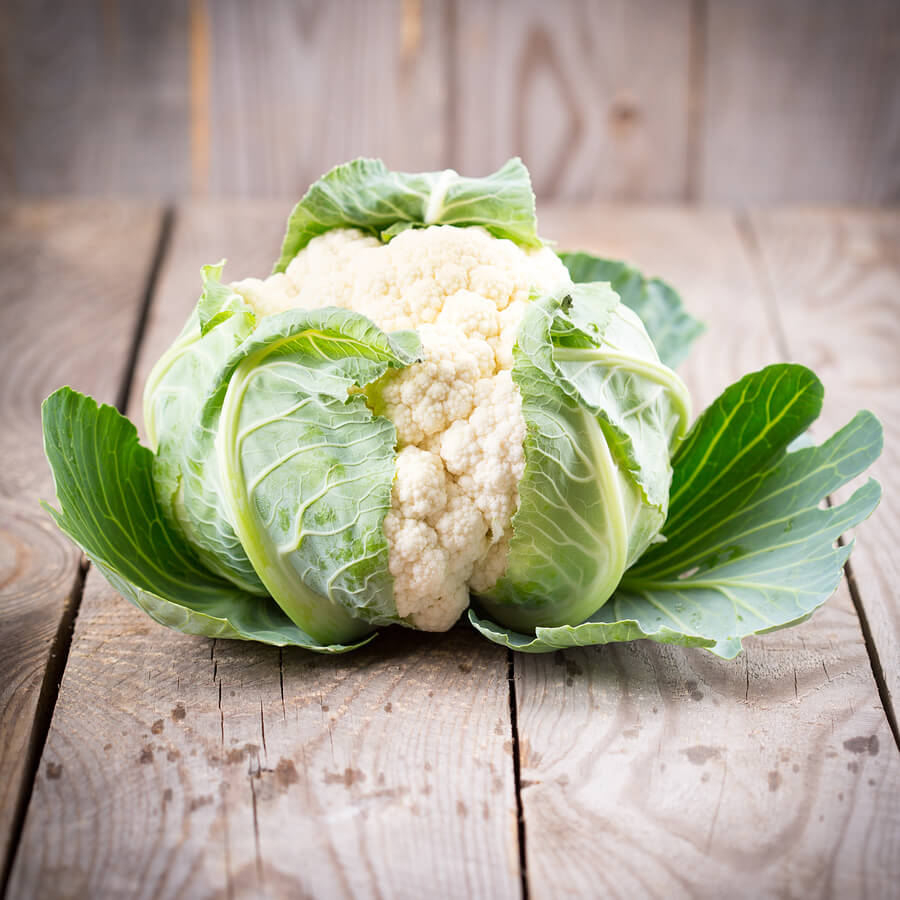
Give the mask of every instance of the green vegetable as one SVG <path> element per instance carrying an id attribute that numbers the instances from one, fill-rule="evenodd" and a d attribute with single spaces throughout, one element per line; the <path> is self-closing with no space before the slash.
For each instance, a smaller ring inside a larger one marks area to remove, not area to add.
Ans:
<path id="1" fill-rule="evenodd" d="M 251 596 L 206 570 L 179 532 L 169 525 L 156 499 L 152 477 L 153 453 L 139 444 L 135 427 L 112 407 L 97 403 L 65 386 L 46 399 L 42 407 L 45 451 L 53 471 L 60 512 L 44 505 L 60 528 L 77 544 L 119 592 L 161 624 L 189 634 L 258 641 L 278 645 L 296 645 L 320 652 L 341 652 L 354 647 L 325 645 L 304 632 L 270 599 Z"/>
<path id="2" fill-rule="evenodd" d="M 490 592 L 479 599 L 479 605 L 507 625 L 529 628 L 552 624 L 577 625 L 605 603 L 628 567 L 638 558 L 665 522 L 671 472 L 669 452 L 686 430 L 690 414 L 687 392 L 677 375 L 657 361 L 655 350 L 638 318 L 623 306 L 607 284 L 578 285 L 566 298 L 550 298 L 532 303 L 521 325 L 512 375 L 521 392 L 528 431 L 525 443 L 526 470 L 519 485 L 520 507 L 514 518 L 507 573 Z"/>
<path id="3" fill-rule="evenodd" d="M 706 649 L 729 658 L 739 653 L 743 637 L 803 621 L 834 591 L 851 548 L 833 542 L 875 509 L 881 489 L 871 480 L 841 506 L 821 508 L 821 500 L 864 470 L 881 451 L 881 426 L 864 412 L 819 447 L 802 439 L 821 409 L 822 387 L 811 372 L 797 365 L 771 366 L 732 385 L 690 426 L 690 398 L 673 369 L 702 331 L 671 287 L 622 263 L 578 253 L 554 256 L 539 239 L 529 175 L 518 159 L 483 179 L 462 178 L 452 171 L 412 175 L 389 172 L 379 160 L 357 160 L 334 169 L 312 186 L 290 216 L 277 274 L 316 238 L 334 229 L 357 228 L 372 238 L 326 252 L 379 253 L 437 235 L 427 266 L 408 249 L 401 264 L 426 275 L 418 300 L 429 328 L 439 312 L 433 292 L 463 297 L 454 315 L 484 316 L 474 284 L 503 285 L 503 266 L 538 266 L 533 285 L 560 272 L 560 288 L 537 290 L 517 321 L 511 373 L 521 404 L 479 409 L 476 388 L 498 375 L 475 375 L 468 388 L 458 371 L 424 386 L 418 382 L 429 344 L 416 331 L 385 331 L 358 310 L 328 306 L 340 271 L 319 282 L 313 308 L 260 309 L 250 288 L 222 283 L 223 264 L 203 267 L 200 300 L 180 335 L 152 370 L 145 389 L 144 415 L 151 448 L 140 447 L 135 428 L 115 410 L 63 387 L 43 403 L 45 445 L 60 508 L 50 514 L 119 591 L 159 622 L 187 633 L 299 645 L 322 653 L 353 649 L 384 624 L 419 625 L 436 609 L 406 610 L 396 585 L 416 546 L 453 572 L 446 547 L 480 547 L 472 488 L 461 506 L 462 484 L 477 472 L 456 470 L 450 487 L 432 484 L 421 459 L 422 484 L 404 482 L 405 503 L 425 509 L 402 536 L 405 558 L 391 542 L 399 447 L 388 395 L 392 384 L 426 400 L 431 450 L 413 449 L 433 459 L 454 422 L 468 425 L 487 474 L 507 471 L 503 434 L 524 434 L 517 512 L 483 527 L 483 562 L 499 549 L 506 553 L 492 578 L 482 574 L 470 621 L 489 640 L 528 652 L 644 638 Z M 435 224 L 486 229 L 466 234 L 491 246 L 487 265 L 452 241 L 459 230 L 417 231 Z M 291 269 L 252 290 L 299 290 Z M 463 388 L 472 390 L 471 412 L 445 412 Z M 461 358 L 476 359 L 469 335 L 453 324 Z M 389 309 L 413 303 L 385 288 Z M 446 537 L 439 554 L 428 542 L 428 532 Z M 471 424 L 480 412 L 490 416 L 479 434 Z"/>
<path id="4" fill-rule="evenodd" d="M 822 386 L 813 373 L 799 365 L 780 364 L 749 375 L 732 385 L 701 415 L 675 455 L 669 514 L 662 533 L 666 541 L 654 544 L 626 574 L 611 601 L 576 627 L 539 628 L 531 636 L 502 628 L 470 612 L 470 620 L 487 638 L 518 650 L 541 652 L 572 646 L 645 638 L 665 643 L 705 647 L 728 659 L 740 652 L 742 638 L 803 622 L 835 591 L 852 544 L 834 547 L 835 538 L 870 515 L 880 499 L 880 485 L 871 479 L 841 505 L 822 509 L 819 504 L 825 497 L 865 470 L 882 452 L 882 428 L 873 415 L 863 411 L 822 445 L 791 450 L 791 445 L 816 420 L 822 406 Z"/>
<path id="5" fill-rule="evenodd" d="M 283 272 L 292 259 L 316 236 L 337 227 L 355 227 L 388 240 L 406 228 L 438 224 L 459 226 L 480 225 L 497 237 L 510 239 L 524 246 L 539 247 L 542 243 L 538 236 L 534 197 L 528 172 L 519 158 L 513 158 L 495 173 L 485 178 L 465 178 L 452 171 L 416 174 L 389 172 L 380 160 L 358 159 L 336 167 L 314 184 L 296 206 L 289 219 L 276 272 Z"/>

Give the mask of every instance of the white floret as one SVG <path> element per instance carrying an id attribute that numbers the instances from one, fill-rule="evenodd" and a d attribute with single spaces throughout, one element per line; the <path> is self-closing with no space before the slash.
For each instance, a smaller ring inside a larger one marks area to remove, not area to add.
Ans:
<path id="1" fill-rule="evenodd" d="M 422 361 L 386 376 L 368 392 L 376 411 L 389 417 L 397 428 L 399 449 L 390 511 L 384 523 L 398 615 L 422 630 L 447 630 L 468 605 L 469 589 L 488 591 L 505 570 L 511 532 L 510 521 L 518 505 L 518 483 L 524 470 L 524 423 L 519 392 L 511 377 L 512 352 L 520 321 L 532 296 L 553 292 L 570 283 L 565 267 L 548 247 L 529 252 L 480 228 L 432 227 L 404 231 L 386 245 L 356 229 L 335 229 L 313 239 L 281 275 L 238 282 L 234 286 L 261 315 L 293 308 L 346 307 L 367 316 L 386 331 L 414 328 L 422 341 Z"/>

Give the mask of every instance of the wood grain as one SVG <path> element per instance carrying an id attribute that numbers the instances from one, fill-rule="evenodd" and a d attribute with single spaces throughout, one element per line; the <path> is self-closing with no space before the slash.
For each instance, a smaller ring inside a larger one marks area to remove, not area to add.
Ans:
<path id="1" fill-rule="evenodd" d="M 900 762 L 875 686 L 852 601 L 845 587 L 806 625 L 749 641 L 743 657 L 729 663 L 700 652 L 643 643 L 516 659 L 516 689 L 529 887 L 533 897 L 596 895 L 620 897 L 805 896 L 893 896 L 900 865 L 892 849 L 900 839 Z M 700 408 L 737 376 L 777 357 L 774 331 L 756 273 L 731 219 L 723 213 L 600 210 L 544 215 L 542 230 L 562 243 L 625 256 L 668 278 L 682 290 L 688 306 L 710 325 L 684 372 Z"/>
<path id="2" fill-rule="evenodd" d="M 39 499 L 53 500 L 52 481 L 42 451 L 40 403 L 50 392 L 66 382 L 107 402 L 115 402 L 122 380 L 160 222 L 157 209 L 85 201 L 68 203 L 15 205 L 0 209 L 0 417 L 4 425 L 0 432 L 0 632 L 0 784 L 0 866 L 7 856 L 21 796 L 30 789 L 30 755 L 35 748 L 35 713 L 57 631 L 71 601 L 79 573 L 80 556 L 39 507 Z"/>
<path id="3" fill-rule="evenodd" d="M 359 653 L 331 659 L 295 651 L 191 638 L 162 629 L 126 603 L 93 570 L 89 573 L 67 667 L 11 882 L 11 897 L 112 896 L 381 896 L 418 898 L 439 885 L 442 897 L 517 897 L 520 885 L 506 653 L 465 628 L 437 637 L 407 634 L 387 636 Z M 277 204 L 205 204 L 180 213 L 138 364 L 138 382 L 159 349 L 177 333 L 198 291 L 200 265 L 227 253 L 232 277 L 267 271 L 276 255 L 285 211 Z"/>
<path id="4" fill-rule="evenodd" d="M 216 195 L 244 194 L 298 198 L 309 184 L 334 165 L 360 155 L 382 157 L 391 168 L 417 171 L 441 168 L 444 162 L 446 93 L 445 54 L 441 39 L 441 3 L 391 0 L 361 3 L 344 0 L 323 4 L 265 0 L 251 4 L 227 0 L 211 5 L 210 148 L 209 190 Z"/>
<path id="5" fill-rule="evenodd" d="M 458 93 L 453 164 L 466 171 L 481 172 L 497 166 L 511 155 L 521 155 L 532 173 L 539 199 L 655 199 L 681 197 L 685 188 L 689 90 L 690 6 L 687 0 L 593 3 L 566 1 L 550 4 L 538 2 L 485 4 L 460 0 L 458 6 L 454 79 Z"/>
<path id="6" fill-rule="evenodd" d="M 837 0 L 758 0 L 749 4 L 738 0 L 712 0 L 707 7 L 701 186 L 699 197 L 703 201 L 729 204 L 820 203 L 892 204 L 900 201 L 900 93 L 897 89 L 897 73 L 900 69 L 900 6 L 892 0 L 869 0 L 853 5 Z"/>
<path id="7" fill-rule="evenodd" d="M 518 889 L 514 787 L 511 762 L 505 654 L 465 630 L 431 638 L 408 634 L 396 635 L 351 656 L 331 659 L 295 651 L 190 638 L 159 628 L 91 573 L 10 888 L 10 897 L 339 896 L 421 897 L 436 883 L 445 897 L 514 897 Z"/>
<path id="8" fill-rule="evenodd" d="M 777 308 L 783 339 L 792 357 L 816 370 L 826 387 L 826 403 L 819 431 L 822 435 L 842 426 L 860 407 L 873 410 L 885 427 L 885 451 L 870 473 L 883 484 L 883 501 L 871 521 L 862 525 L 850 565 L 884 674 L 896 718 L 900 701 L 900 609 L 897 604 L 900 564 L 894 538 L 900 531 L 900 355 L 900 215 L 837 211 L 783 211 L 753 215 L 751 225 Z"/>
<path id="9" fill-rule="evenodd" d="M 421 170 L 452 166 L 471 174 L 485 173 L 518 153 L 532 169 L 540 199 L 702 201 L 723 204 L 806 202 L 896 203 L 900 195 L 900 95 L 895 86 L 900 59 L 900 12 L 894 0 L 801 0 L 742 3 L 737 0 L 560 0 L 552 5 L 534 0 L 333 0 L 330 4 L 291 0 L 195 0 L 149 4 L 133 0 L 72 0 L 64 5 L 7 0 L 0 13 L 0 191 L 7 193 L 147 193 L 295 197 L 329 167 L 357 155 L 381 156 L 395 169 Z"/>
<path id="10" fill-rule="evenodd" d="M 6 3 L 8 101 L 0 139 L 11 162 L 16 192 L 28 194 L 174 194 L 189 188 L 186 5 L 178 0 L 157 3 L 75 0 L 61 4 L 14 1 Z"/>

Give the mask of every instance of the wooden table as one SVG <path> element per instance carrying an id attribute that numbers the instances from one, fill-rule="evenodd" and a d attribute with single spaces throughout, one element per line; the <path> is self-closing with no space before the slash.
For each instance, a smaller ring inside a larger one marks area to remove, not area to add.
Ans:
<path id="1" fill-rule="evenodd" d="M 748 641 L 744 655 L 728 663 L 704 653 L 642 642 L 539 656 L 510 655 L 461 625 L 445 635 L 387 634 L 360 652 L 338 658 L 186 636 L 163 629 L 119 597 L 54 528 L 36 502 L 53 494 L 40 443 L 39 401 L 63 382 L 139 414 L 139 394 L 149 366 L 176 333 L 199 291 L 198 266 L 228 255 L 231 278 L 269 270 L 289 203 L 221 203 L 164 209 L 99 201 L 25 204 L 5 208 L 0 226 L 0 405 L 0 591 L 0 852 L 9 897 L 529 897 L 592 896 L 686 898 L 709 896 L 896 897 L 900 878 L 900 776 L 895 705 L 900 697 L 900 557 L 895 546 L 900 527 L 900 214 L 836 210 L 751 213 L 598 207 L 544 210 L 541 230 L 564 246 L 625 257 L 673 282 L 709 329 L 683 370 L 699 409 L 740 374 L 781 358 L 809 363 L 827 383 L 821 437 L 867 405 L 885 421 L 886 450 L 877 468 L 886 499 L 861 532 L 848 575 L 833 599 L 805 625 Z"/>

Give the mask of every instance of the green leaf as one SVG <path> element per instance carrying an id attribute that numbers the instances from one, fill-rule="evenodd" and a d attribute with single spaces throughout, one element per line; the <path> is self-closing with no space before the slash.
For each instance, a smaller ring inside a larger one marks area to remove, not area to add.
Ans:
<path id="1" fill-rule="evenodd" d="M 674 631 L 662 624 L 657 631 L 645 632 L 636 620 L 625 620 L 610 622 L 598 622 L 590 621 L 577 626 L 537 627 L 533 635 L 521 634 L 478 616 L 474 609 L 469 608 L 469 622 L 485 637 L 495 643 L 520 652 L 543 653 L 578 646 L 589 646 L 643 639 L 689 647 L 712 648 L 715 644 L 714 640 Z"/>
<path id="2" fill-rule="evenodd" d="M 214 390 L 223 364 L 252 333 L 256 324 L 256 316 L 242 297 L 220 281 L 224 263 L 202 268 L 203 292 L 195 310 L 181 336 L 156 364 L 147 380 L 144 393 L 144 416 L 152 448 L 156 450 L 153 468 L 157 496 L 168 521 L 186 536 L 207 568 L 244 590 L 261 596 L 267 593 L 226 516 L 220 514 L 221 498 L 217 487 L 205 494 L 195 489 L 211 473 L 195 469 L 190 454 L 191 438 L 208 395 Z"/>
<path id="3" fill-rule="evenodd" d="M 534 196 L 527 170 L 518 158 L 511 159 L 495 173 L 482 178 L 462 177 L 453 171 L 413 174 L 390 172 L 380 160 L 360 158 L 336 167 L 312 185 L 291 213 L 275 272 L 283 272 L 294 257 L 315 237 L 331 229 L 355 227 L 386 240 L 408 227 L 438 224 L 462 226 L 481 225 L 496 237 L 509 239 L 523 246 L 540 247 L 542 243 L 537 234 Z"/>
<path id="4" fill-rule="evenodd" d="M 139 444 L 135 426 L 115 410 L 64 386 L 45 400 L 42 409 L 45 450 L 53 475 L 60 510 L 44 505 L 56 522 L 121 594 L 162 624 L 183 632 L 205 636 L 251 640 L 282 646 L 293 645 L 324 653 L 344 652 L 357 646 L 326 645 L 316 641 L 292 623 L 271 599 L 250 596 L 206 570 L 178 532 L 169 525 L 158 504 L 152 482 L 152 452 Z"/>
<path id="5" fill-rule="evenodd" d="M 666 283 L 656 278 L 648 279 L 635 269 L 623 262 L 596 257 L 584 252 L 564 253 L 558 254 L 576 283 L 600 281 L 609 282 L 624 304 L 639 315 L 658 352 L 660 359 L 668 366 L 674 368 L 687 357 L 692 343 L 705 331 L 704 326 L 685 311 L 679 295 Z"/>
<path id="6" fill-rule="evenodd" d="M 822 388 L 814 374 L 801 366 L 780 364 L 749 375 L 732 385 L 702 414 L 675 455 L 669 514 L 663 531 L 666 541 L 654 544 L 626 574 L 614 597 L 586 622 L 573 628 L 539 628 L 533 636 L 512 632 L 473 617 L 473 623 L 487 638 L 532 652 L 624 639 L 617 633 L 707 648 L 726 659 L 739 654 L 742 638 L 803 622 L 835 591 L 852 545 L 835 546 L 836 538 L 869 516 L 880 500 L 880 485 L 870 479 L 842 505 L 822 508 L 821 500 L 864 471 L 879 455 L 882 447 L 882 426 L 871 413 L 861 412 L 822 445 L 788 449 L 816 418 L 821 408 Z"/>
<path id="7" fill-rule="evenodd" d="M 339 308 L 295 310 L 267 317 L 222 367 L 216 387 L 205 405 L 189 451 L 193 463 L 184 484 L 184 504 L 192 509 L 196 497 L 223 507 L 215 516 L 230 521 L 251 563 L 273 598 L 300 627 L 324 642 L 352 640 L 375 624 L 397 621 L 383 520 L 388 511 L 395 464 L 396 430 L 388 419 L 372 414 L 360 389 L 383 375 L 388 368 L 402 368 L 415 361 L 412 332 L 399 332 L 396 341 L 363 316 Z"/>
<path id="8" fill-rule="evenodd" d="M 215 265 L 206 265 L 201 268 L 201 276 L 203 288 L 197 311 L 202 337 L 233 315 L 246 317 L 249 327 L 252 328 L 256 318 L 251 308 L 242 297 L 228 285 L 220 282 L 225 263 L 224 259 Z"/>
<path id="9" fill-rule="evenodd" d="M 656 352 L 637 316 L 622 305 L 606 283 L 579 285 L 569 296 L 544 298 L 531 304 L 522 320 L 514 353 L 513 377 L 520 390 L 527 431 L 524 445 L 526 469 L 519 484 L 520 506 L 515 515 L 506 574 L 480 598 L 481 607 L 509 627 L 530 629 L 538 625 L 576 625 L 607 601 L 627 568 L 640 554 L 664 523 L 671 471 L 669 460 L 671 444 L 684 432 L 689 414 L 687 392 L 676 374 L 659 363 Z"/>

